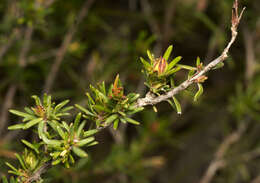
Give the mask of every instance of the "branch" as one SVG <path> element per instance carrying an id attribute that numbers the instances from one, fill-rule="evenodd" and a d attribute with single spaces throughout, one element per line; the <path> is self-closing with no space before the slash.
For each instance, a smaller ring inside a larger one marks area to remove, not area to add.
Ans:
<path id="1" fill-rule="evenodd" d="M 33 183 L 31 182 L 37 181 L 41 179 L 41 175 L 45 173 L 50 167 L 51 169 L 51 161 L 49 161 L 45 163 L 31 176 L 30 176 L 25 183 Z"/>
<path id="2" fill-rule="evenodd" d="M 137 107 L 141 107 L 149 105 L 154 105 L 159 103 L 163 101 L 167 101 L 168 99 L 184 90 L 191 85 L 197 81 L 200 77 L 204 76 L 204 74 L 211 70 L 220 63 L 224 61 L 228 56 L 228 53 L 230 48 L 236 39 L 238 33 L 237 32 L 237 28 L 245 9 L 244 7 L 239 16 L 238 11 L 238 0 L 235 0 L 232 10 L 232 17 L 231 24 L 232 22 L 231 31 L 231 39 L 222 53 L 219 57 L 212 61 L 203 69 L 189 79 L 185 81 L 177 87 L 166 93 L 162 95 L 158 96 L 153 95 L 152 93 L 148 92 L 145 97 L 138 100 L 136 105 Z"/>
<path id="3" fill-rule="evenodd" d="M 199 183 L 210 183 L 212 179 L 218 170 L 226 165 L 226 160 L 225 162 L 224 157 L 226 153 L 230 146 L 239 140 L 245 131 L 246 130 L 246 126 L 244 121 L 242 122 L 241 122 L 237 130 L 232 133 L 225 138 L 218 148 L 215 154 L 215 158 L 212 160 L 205 173 L 200 180 Z"/>
<path id="4" fill-rule="evenodd" d="M 158 96 L 154 96 L 152 93 L 148 92 L 145 97 L 138 100 L 136 106 L 136 107 L 140 107 L 150 105 L 154 105 L 163 101 L 165 101 L 180 92 L 184 90 L 189 86 L 194 83 L 202 76 L 206 73 L 214 68 L 218 64 L 223 61 L 228 57 L 228 53 L 231 46 L 234 42 L 237 36 L 237 28 L 245 8 L 242 11 L 238 16 L 238 2 L 239 1 L 235 0 L 232 10 L 232 18 L 231 22 L 232 22 L 231 30 L 232 36 L 230 41 L 220 56 L 211 62 L 203 69 L 197 73 L 191 78 L 185 81 L 177 87 L 163 95 Z M 76 26 L 74 26 L 69 30 L 67 35 L 66 35 L 61 47 L 56 56 L 56 59 L 51 71 L 49 74 L 45 84 L 45 92 L 50 90 L 55 78 L 60 65 L 65 55 L 67 47 L 71 41 L 73 36 L 76 31 Z M 216 158 L 218 160 L 222 160 L 217 162 L 213 160 L 214 166 L 213 168 L 209 167 L 210 173 L 213 169 L 213 174 L 220 167 L 224 165 L 224 163 L 221 158 L 225 153 L 229 146 L 233 143 L 238 140 L 243 133 L 245 129 L 245 125 L 240 125 L 237 132 L 236 131 L 229 136 L 227 138 L 220 146 L 219 150 L 217 151 Z M 30 183 L 34 181 L 40 180 L 40 176 L 48 170 L 51 166 L 51 162 L 49 161 L 41 166 L 36 172 L 32 174 L 25 183 Z M 94 0 L 88 0 L 85 4 L 80 12 L 79 16 L 79 20 L 76 25 L 80 23 L 85 16 Z M 103 130 L 111 125 L 105 125 L 107 126 L 98 127 L 97 130 Z M 148 2 L 144 0 L 143 2 Z"/>
<path id="5" fill-rule="evenodd" d="M 55 80 L 57 74 L 61 64 L 65 56 L 67 49 L 69 46 L 75 33 L 76 33 L 78 26 L 83 20 L 88 13 L 88 12 L 94 1 L 95 0 L 87 0 L 80 11 L 76 20 L 76 23 L 72 24 L 72 25 L 65 36 L 65 37 L 60 48 L 58 50 L 56 54 L 55 60 L 53 64 L 45 82 L 44 91 L 46 93 L 48 93 L 51 89 Z"/>

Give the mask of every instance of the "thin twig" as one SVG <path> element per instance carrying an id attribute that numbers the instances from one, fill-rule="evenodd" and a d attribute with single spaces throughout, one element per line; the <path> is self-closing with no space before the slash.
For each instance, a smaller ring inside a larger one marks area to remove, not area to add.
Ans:
<path id="1" fill-rule="evenodd" d="M 226 153 L 230 146 L 239 140 L 246 129 L 246 127 L 245 123 L 241 122 L 237 130 L 232 133 L 225 138 L 218 148 L 215 154 L 215 158 L 211 161 L 206 171 L 200 180 L 199 183 L 210 183 L 214 176 L 218 170 L 226 165 L 226 160 L 225 162 L 224 157 Z"/>
<path id="2" fill-rule="evenodd" d="M 31 176 L 29 177 L 31 178 L 27 179 L 28 180 L 24 183 L 31 183 L 35 181 L 37 181 L 41 179 L 41 175 L 45 173 L 50 167 L 51 169 L 52 164 L 51 166 L 51 161 L 49 161 L 45 163 Z"/>
<path id="3" fill-rule="evenodd" d="M 34 30 L 32 26 L 28 26 L 25 31 L 24 38 L 24 42 L 22 47 L 21 50 L 18 61 L 20 67 L 25 67 L 27 63 L 26 58 L 28 52 L 30 48 L 32 38 L 33 30 Z"/>
<path id="4" fill-rule="evenodd" d="M 44 92 L 49 93 L 52 88 L 53 84 L 55 80 L 61 64 L 63 60 L 67 50 L 71 42 L 73 37 L 77 30 L 79 24 L 81 23 L 88 13 L 88 12 L 94 1 L 95 0 L 87 0 L 80 11 L 77 18 L 75 22 L 69 29 L 63 41 L 61 46 L 57 52 L 54 63 L 53 64 L 45 82 L 44 88 Z"/>
<path id="5" fill-rule="evenodd" d="M 3 57 L 15 42 L 21 35 L 21 30 L 17 28 L 14 28 L 12 32 L 7 40 L 8 40 L 6 44 L 2 45 L 0 48 L 0 62 L 1 62 Z"/>
<path id="6" fill-rule="evenodd" d="M 209 63 L 206 67 L 189 79 L 185 81 L 177 87 L 166 93 L 162 95 L 158 96 L 156 96 L 150 93 L 151 92 L 147 93 L 145 97 L 138 100 L 136 105 L 137 107 L 141 107 L 149 105 L 154 105 L 163 101 L 166 101 L 173 96 L 184 90 L 188 87 L 194 83 L 196 83 L 199 78 L 203 76 L 204 76 L 204 74 L 211 70 L 220 63 L 224 61 L 228 56 L 228 53 L 230 48 L 236 39 L 238 33 L 237 32 L 237 28 L 245 8 L 244 7 L 242 11 L 239 16 L 237 13 L 237 8 L 239 8 L 235 6 L 235 10 L 233 9 L 232 11 L 232 15 L 231 38 L 230 42 L 228 44 L 220 56 L 214 60 Z M 234 4 L 235 5 L 237 5 L 237 0 L 236 0 Z"/>
<path id="7" fill-rule="evenodd" d="M 255 65 L 256 67 L 255 58 L 254 41 L 254 37 L 252 33 L 251 33 L 247 27 L 246 26 L 243 30 L 244 39 L 246 54 L 246 67 L 245 76 L 246 82 L 247 82 L 251 81 L 251 77 L 252 78 L 255 71 Z"/>
<path id="8" fill-rule="evenodd" d="M 12 84 L 7 91 L 4 102 L 3 103 L 0 115 L 0 133 L 1 135 L 4 129 L 5 129 L 5 126 L 8 121 L 8 109 L 12 106 L 14 97 L 16 92 L 17 86 L 14 84 Z"/>
<path id="9" fill-rule="evenodd" d="M 257 177 L 253 179 L 251 183 L 260 183 L 260 175 L 257 176 Z"/>

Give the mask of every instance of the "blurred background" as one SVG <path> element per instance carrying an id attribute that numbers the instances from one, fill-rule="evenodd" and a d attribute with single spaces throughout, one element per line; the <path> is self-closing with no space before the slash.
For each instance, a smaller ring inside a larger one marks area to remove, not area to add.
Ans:
<path id="1" fill-rule="evenodd" d="M 84 105 L 86 100 L 85 94 L 90 83 L 94 85 L 102 81 L 109 83 L 113 81 L 118 72 L 127 92 L 137 92 L 144 96 L 147 91 L 141 71 L 140 55 L 146 58 L 146 50 L 151 49 L 158 58 L 169 45 L 173 45 L 173 57 L 182 56 L 182 64 L 194 65 L 198 55 L 205 65 L 220 55 L 230 38 L 230 21 L 232 0 L 88 0 L 1 0 L 0 7 L 0 176 L 7 175 L 7 168 L 4 161 L 15 162 L 14 152 L 22 152 L 23 147 L 19 139 L 31 139 L 33 131 L 8 131 L 7 127 L 20 121 L 8 112 L 9 107 L 22 110 L 24 106 L 32 104 L 31 94 L 41 95 L 45 92 L 50 93 L 57 102 L 66 99 L 71 99 L 71 105 L 78 103 Z M 157 104 L 158 112 L 156 113 L 149 107 L 134 118 L 143 123 L 139 126 L 121 125 L 117 131 L 105 129 L 96 136 L 100 144 L 89 148 L 90 157 L 78 161 L 74 167 L 70 169 L 59 167 L 52 168 L 45 176 L 47 182 L 81 183 L 85 182 L 120 183 L 224 183 L 260 183 L 260 77 L 259 73 L 260 45 L 260 0 L 241 0 L 241 5 L 247 8 L 240 25 L 238 38 L 232 47 L 224 68 L 209 72 L 209 78 L 204 85 L 204 94 L 198 102 L 194 103 L 192 97 L 195 91 L 192 87 L 177 96 L 181 102 L 183 113 L 179 115 L 166 103 Z M 187 77 L 187 72 L 181 72 L 176 77 L 179 84 Z"/>

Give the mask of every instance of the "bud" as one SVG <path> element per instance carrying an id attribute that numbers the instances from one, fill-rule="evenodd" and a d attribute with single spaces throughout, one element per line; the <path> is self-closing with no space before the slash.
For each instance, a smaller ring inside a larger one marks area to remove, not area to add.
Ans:
<path id="1" fill-rule="evenodd" d="M 153 66 L 153 71 L 156 72 L 157 70 L 158 74 L 159 75 L 160 75 L 164 73 L 167 69 L 168 65 L 167 61 L 162 57 L 155 59 L 155 62 Z"/>
<path id="2" fill-rule="evenodd" d="M 208 79 L 208 77 L 204 75 L 203 75 L 199 77 L 194 81 L 198 83 L 203 83 L 204 81 Z"/>
<path id="3" fill-rule="evenodd" d="M 25 163 L 27 167 L 29 167 L 30 170 L 33 170 L 37 167 L 38 163 L 37 157 L 36 157 L 34 153 L 30 151 L 31 152 L 26 151 L 28 152 L 25 152 L 24 157 Z"/>

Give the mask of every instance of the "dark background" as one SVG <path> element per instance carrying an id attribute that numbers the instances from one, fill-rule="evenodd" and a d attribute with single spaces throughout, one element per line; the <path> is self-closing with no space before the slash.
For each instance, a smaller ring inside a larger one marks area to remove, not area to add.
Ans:
<path id="1" fill-rule="evenodd" d="M 194 65 L 198 55 L 205 65 L 220 55 L 230 38 L 230 19 L 233 0 L 89 0 L 0 0 L 0 176 L 8 174 L 4 161 L 14 162 L 14 152 L 21 152 L 23 147 L 19 140 L 23 138 L 29 140 L 32 136 L 31 131 L 7 132 L 7 126 L 17 123 L 20 119 L 8 113 L 9 108 L 20 110 L 33 102 L 30 96 L 35 94 L 40 96 L 45 92 L 50 93 L 57 102 L 69 98 L 72 105 L 78 103 L 83 105 L 86 100 L 85 94 L 90 83 L 94 85 L 102 81 L 108 83 L 112 82 L 118 72 L 127 92 L 137 92 L 144 96 L 148 89 L 143 85 L 144 79 L 140 71 L 142 66 L 139 57 L 146 57 L 146 50 L 151 49 L 158 58 L 169 45 L 173 45 L 173 56 L 181 55 L 183 64 Z M 121 125 L 118 131 L 107 129 L 96 135 L 100 145 L 89 148 L 90 158 L 77 161 L 75 168 L 67 169 L 58 166 L 51 169 L 45 176 L 47 182 L 95 182 L 110 183 L 114 182 L 127 183 L 169 183 L 173 182 L 190 183 L 256 183 L 260 182 L 260 116 L 259 112 L 260 86 L 259 74 L 260 42 L 260 0 L 241 0 L 241 6 L 247 7 L 239 28 L 239 34 L 222 69 L 211 71 L 204 85 L 204 94 L 198 102 L 194 103 L 192 97 L 195 91 L 192 87 L 177 96 L 181 102 L 183 114 L 179 115 L 166 103 L 157 104 L 158 114 L 149 107 L 134 117 L 143 123 L 139 126 Z M 184 81 L 187 76 L 187 72 L 180 72 L 176 77 L 177 83 Z"/>

